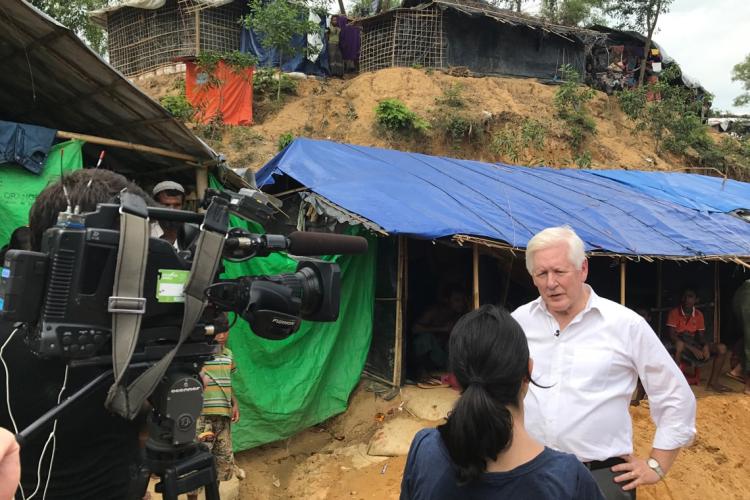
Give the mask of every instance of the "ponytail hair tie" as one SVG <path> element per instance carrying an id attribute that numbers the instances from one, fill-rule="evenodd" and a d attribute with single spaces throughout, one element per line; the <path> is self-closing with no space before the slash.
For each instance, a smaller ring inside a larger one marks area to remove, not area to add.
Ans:
<path id="1" fill-rule="evenodd" d="M 473 377 L 469 378 L 469 385 L 474 385 L 481 386 L 485 383 L 484 382 L 480 377 Z"/>

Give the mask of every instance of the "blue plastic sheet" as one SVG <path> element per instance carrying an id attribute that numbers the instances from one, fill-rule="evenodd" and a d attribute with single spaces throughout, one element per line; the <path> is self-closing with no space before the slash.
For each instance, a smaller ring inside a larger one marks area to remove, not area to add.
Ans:
<path id="1" fill-rule="evenodd" d="M 662 199 L 666 199 L 683 206 L 708 212 L 731 212 L 738 209 L 750 209 L 750 184 L 728 179 L 692 174 L 664 172 L 653 172 L 610 170 L 604 171 L 591 171 L 591 173 L 620 182 L 640 192 Z"/>
<path id="2" fill-rule="evenodd" d="M 532 235 L 546 227 L 567 224 L 574 228 L 586 244 L 587 249 L 632 255 L 695 257 L 725 255 L 750 255 L 750 224 L 731 215 L 689 207 L 667 196 L 657 197 L 659 190 L 636 189 L 627 183 L 602 175 L 601 171 L 525 167 L 487 163 L 300 138 L 287 147 L 258 172 L 257 181 L 260 186 L 272 184 L 276 175 L 285 174 L 345 209 L 376 223 L 391 234 L 402 234 L 431 239 L 461 234 L 498 240 L 523 249 Z M 686 175 L 681 182 L 690 186 L 690 178 L 702 183 L 705 177 Z"/>

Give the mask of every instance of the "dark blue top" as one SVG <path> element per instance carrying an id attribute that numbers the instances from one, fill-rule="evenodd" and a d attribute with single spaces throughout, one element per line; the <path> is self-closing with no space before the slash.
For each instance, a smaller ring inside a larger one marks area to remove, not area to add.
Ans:
<path id="1" fill-rule="evenodd" d="M 510 499 L 559 500 L 571 499 L 582 500 L 605 500 L 589 472 L 575 456 L 546 448 L 534 459 L 510 471 L 484 473 L 480 479 L 463 486 L 458 486 L 453 464 L 437 429 L 422 429 L 414 438 L 408 456 L 401 487 L 400 500 Z"/>

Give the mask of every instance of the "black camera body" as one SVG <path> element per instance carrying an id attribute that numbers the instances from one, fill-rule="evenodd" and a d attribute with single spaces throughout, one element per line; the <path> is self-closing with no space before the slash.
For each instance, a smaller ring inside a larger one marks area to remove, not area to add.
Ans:
<path id="1" fill-rule="evenodd" d="M 27 333 L 30 348 L 44 358 L 79 359 L 110 355 L 112 319 L 107 304 L 113 288 L 119 241 L 118 204 L 101 204 L 97 211 L 82 217 L 71 217 L 45 232 L 41 252 L 9 251 L 6 257 L 7 280 L 3 316 L 12 321 L 35 324 Z M 157 288 L 160 275 L 167 270 L 188 271 L 191 264 L 183 259 L 167 241 L 150 237 L 144 287 L 143 311 L 139 346 L 143 348 L 134 354 L 134 361 L 157 358 L 162 349 L 155 349 L 160 342 L 175 339 L 179 334 L 183 304 L 175 302 L 162 302 L 157 299 Z M 210 354 L 212 349 L 190 349 L 190 344 L 207 341 L 202 329 L 197 327 L 184 346 L 193 354 Z"/>
<path id="2" fill-rule="evenodd" d="M 96 211 L 86 214 L 61 213 L 57 225 L 45 231 L 41 252 L 8 250 L 0 282 L 0 318 L 25 324 L 27 341 L 31 349 L 42 357 L 72 360 L 86 360 L 85 364 L 111 364 L 112 303 L 111 298 L 118 257 L 120 204 L 99 204 Z M 215 331 L 214 324 L 221 311 L 233 311 L 248 322 L 258 336 L 276 340 L 285 338 L 297 330 L 302 319 L 317 321 L 335 321 L 338 316 L 340 293 L 340 272 L 337 264 L 314 259 L 299 260 L 297 272 L 272 276 L 247 276 L 231 280 L 216 279 L 204 292 L 211 305 L 182 344 L 177 356 L 206 358 L 216 351 L 210 337 Z M 150 237 L 144 279 L 143 296 L 136 310 L 142 317 L 138 342 L 132 362 L 159 360 L 178 342 L 185 305 L 180 300 L 180 284 L 162 284 L 165 274 L 189 273 L 195 248 L 179 252 L 166 240 Z M 245 259 L 285 249 L 286 237 L 274 235 L 252 235 L 237 229 L 231 229 L 232 240 L 251 241 L 240 250 L 239 244 L 230 245 L 233 260 L 242 260 L 237 255 L 244 253 Z M 192 219 L 198 223 L 203 215 L 163 209 L 148 209 L 163 218 Z M 159 293 L 171 287 L 171 295 L 166 300 Z"/>

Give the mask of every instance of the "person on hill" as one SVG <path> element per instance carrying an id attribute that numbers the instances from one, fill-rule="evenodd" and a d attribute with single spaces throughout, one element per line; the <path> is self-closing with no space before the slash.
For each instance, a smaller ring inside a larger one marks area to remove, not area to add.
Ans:
<path id="1" fill-rule="evenodd" d="M 607 499 L 635 498 L 635 489 L 639 486 L 658 482 L 668 473 L 681 448 L 690 444 L 695 436 L 696 400 L 684 377 L 657 336 L 645 320 L 635 312 L 621 305 L 598 296 L 587 283 L 588 267 L 583 241 L 569 226 L 544 229 L 531 238 L 526 249 L 526 266 L 540 297 L 514 310 L 513 315 L 525 331 L 534 363 L 533 379 L 548 389 L 531 386 L 525 400 L 525 423 L 530 435 L 551 448 L 575 454 L 590 470 Z M 656 432 L 648 460 L 633 455 L 632 431 L 629 404 L 639 377 L 648 395 L 650 414 L 656 425 Z"/>
<path id="2" fill-rule="evenodd" d="M 695 307 L 697 300 L 697 293 L 691 288 L 685 288 L 682 294 L 680 305 L 670 310 L 666 323 L 668 335 L 674 346 L 675 352 L 674 357 L 675 361 L 679 366 L 683 361 L 695 366 L 708 362 L 712 354 L 714 355 L 711 373 L 707 385 L 707 389 L 719 392 L 726 392 L 730 389 L 720 384 L 718 380 L 727 357 L 727 347 L 721 343 L 708 342 L 705 336 L 705 321 L 702 312 Z"/>
<path id="3" fill-rule="evenodd" d="M 339 20 L 337 15 L 331 16 L 330 24 L 327 35 L 328 45 L 328 57 L 331 76 L 335 76 L 342 77 L 344 73 L 344 66 L 343 57 L 340 48 L 340 42 L 341 28 L 339 25 Z"/>
<path id="4" fill-rule="evenodd" d="M 450 366 L 461 388 L 461 395 L 445 423 L 436 429 L 425 429 L 418 432 L 412 442 L 403 474 L 400 500 L 445 500 L 458 498 L 491 499 L 495 498 L 549 500 L 598 500 L 603 498 L 590 473 L 574 456 L 547 448 L 528 434 L 524 426 L 524 399 L 530 383 L 534 383 L 530 375 L 533 365 L 523 330 L 506 310 L 493 305 L 486 305 L 463 316 L 454 327 L 450 339 Z"/>

